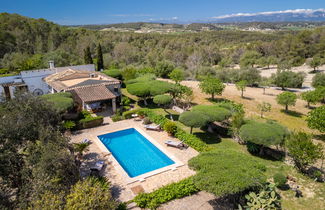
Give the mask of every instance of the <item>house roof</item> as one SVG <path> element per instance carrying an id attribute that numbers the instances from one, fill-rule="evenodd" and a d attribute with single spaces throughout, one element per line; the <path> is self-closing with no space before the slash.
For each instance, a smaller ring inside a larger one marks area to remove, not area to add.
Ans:
<path id="1" fill-rule="evenodd" d="M 89 102 L 102 101 L 112 99 L 117 97 L 116 95 L 109 90 L 106 86 L 102 85 L 98 86 L 91 86 L 75 88 L 76 89 L 70 90 L 73 92 L 84 102 Z"/>
<path id="2" fill-rule="evenodd" d="M 84 71 L 68 69 L 68 70 L 56 73 L 48 76 L 44 78 L 44 81 L 53 88 L 57 91 L 68 90 L 70 90 L 79 87 L 96 85 L 103 84 L 103 85 L 118 84 L 120 83 L 120 81 L 116 79 L 99 72 L 88 71 Z"/>

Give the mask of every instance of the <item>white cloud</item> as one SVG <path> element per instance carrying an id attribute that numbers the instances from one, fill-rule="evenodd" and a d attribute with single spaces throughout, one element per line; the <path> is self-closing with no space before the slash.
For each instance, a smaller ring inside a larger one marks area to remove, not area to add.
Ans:
<path id="1" fill-rule="evenodd" d="M 325 12 L 325 9 L 294 9 L 296 10 L 292 10 L 274 11 L 263 12 L 253 13 L 241 13 L 226 15 L 219 16 L 213 17 L 211 18 L 218 19 L 228 18 L 235 17 L 243 17 L 247 16 L 264 15 L 282 14 L 290 13 L 301 14 L 310 14 L 316 12 Z"/>
<path id="2" fill-rule="evenodd" d="M 151 17 L 155 15 L 149 14 L 113 14 L 109 16 L 118 17 Z"/>

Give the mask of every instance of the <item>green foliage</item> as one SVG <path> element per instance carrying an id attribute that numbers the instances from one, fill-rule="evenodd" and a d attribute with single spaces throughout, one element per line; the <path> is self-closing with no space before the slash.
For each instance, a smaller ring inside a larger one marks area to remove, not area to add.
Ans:
<path id="1" fill-rule="evenodd" d="M 170 184 L 156 190 L 150 193 L 142 193 L 136 196 L 133 200 L 140 208 L 144 208 L 155 209 L 161 205 L 161 204 L 165 203 L 174 199 L 178 199 L 183 197 L 191 195 L 199 191 L 199 189 L 195 186 L 193 182 L 192 177 L 188 178 L 180 181 L 179 182 Z"/>
<path id="2" fill-rule="evenodd" d="M 257 105 L 257 108 L 260 110 L 261 114 L 262 119 L 263 117 L 263 113 L 266 112 L 270 112 L 271 110 L 271 104 L 266 102 L 264 102 L 262 103 Z"/>
<path id="3" fill-rule="evenodd" d="M 255 121 L 251 121 L 241 127 L 239 133 L 241 139 L 247 142 L 251 142 L 256 144 L 261 145 L 268 147 L 274 145 L 279 145 L 283 143 L 285 138 L 287 134 L 287 130 L 282 126 L 278 124 L 273 122 L 269 122 L 265 123 Z"/>
<path id="4" fill-rule="evenodd" d="M 97 71 L 100 71 L 104 69 L 104 63 L 103 58 L 102 49 L 100 44 L 98 44 L 97 49 Z"/>
<path id="5" fill-rule="evenodd" d="M 236 80 L 242 81 L 242 80 L 246 81 L 248 86 L 252 86 L 258 84 L 260 82 L 261 78 L 260 71 L 255 68 L 247 68 L 245 69 L 240 69 L 238 72 L 238 79 Z"/>
<path id="6" fill-rule="evenodd" d="M 101 73 L 107 74 L 106 75 L 114 78 L 119 79 L 121 80 L 122 78 L 122 74 L 120 70 L 118 69 L 108 69 L 110 70 L 105 70 Z"/>
<path id="7" fill-rule="evenodd" d="M 121 73 L 122 74 L 122 78 L 126 81 L 133 79 L 135 79 L 137 75 L 137 69 L 132 66 L 128 66 L 124 68 Z"/>
<path id="8" fill-rule="evenodd" d="M 313 110 L 308 113 L 307 121 L 308 123 L 308 127 L 319 130 L 321 132 L 325 132 L 325 105 L 323 105 Z"/>
<path id="9" fill-rule="evenodd" d="M 176 134 L 178 128 L 175 122 L 169 121 L 168 121 L 164 124 L 163 129 L 164 130 L 169 134 L 173 136 Z"/>
<path id="10" fill-rule="evenodd" d="M 273 180 L 276 186 L 277 187 L 281 189 L 282 188 L 286 185 L 287 181 L 287 177 L 282 173 L 277 173 L 273 176 Z"/>
<path id="11" fill-rule="evenodd" d="M 91 54 L 90 48 L 89 46 L 85 48 L 84 51 L 84 63 L 87 64 L 93 64 L 93 62 Z"/>
<path id="12" fill-rule="evenodd" d="M 232 114 L 230 110 L 218 105 L 197 105 L 192 108 L 191 112 L 198 112 L 204 115 L 205 115 L 208 120 L 208 122 L 214 122 L 216 121 L 221 122 L 229 118 Z"/>
<path id="13" fill-rule="evenodd" d="M 313 57 L 312 60 L 309 61 L 308 64 L 310 67 L 314 69 L 314 72 L 322 63 L 322 62 L 321 58 L 317 56 L 318 57 Z"/>
<path id="14" fill-rule="evenodd" d="M 194 179 L 195 185 L 200 189 L 214 194 L 217 196 L 222 196 L 232 194 L 234 194 L 248 190 L 258 186 L 266 181 L 264 172 L 267 168 L 258 161 L 250 156 L 236 151 L 228 150 L 226 151 L 217 149 L 207 152 L 201 153 L 189 161 L 189 166 L 198 172 Z"/>
<path id="15" fill-rule="evenodd" d="M 53 105 L 53 106 L 58 112 L 62 113 L 68 111 L 68 110 L 73 108 L 74 104 L 71 93 L 67 92 L 61 92 L 63 93 L 58 93 L 42 95 L 41 98 L 44 99 Z"/>
<path id="16" fill-rule="evenodd" d="M 312 80 L 312 86 L 316 88 L 323 86 L 325 86 L 325 73 L 316 73 Z"/>
<path id="17" fill-rule="evenodd" d="M 301 94 L 301 98 L 307 102 L 307 106 L 310 108 L 310 104 L 316 104 L 319 100 L 320 102 L 320 96 L 317 91 L 313 90 L 315 91 L 310 91 L 304 92 Z"/>
<path id="18" fill-rule="evenodd" d="M 73 121 L 69 120 L 67 121 L 65 121 L 63 125 L 64 128 L 68 130 L 73 129 L 76 125 L 77 124 Z"/>
<path id="19" fill-rule="evenodd" d="M 209 119 L 207 116 L 207 115 L 200 113 L 202 112 L 196 112 L 188 111 L 182 113 L 179 118 L 179 121 L 185 125 L 191 128 L 191 132 L 189 133 L 193 133 L 192 132 L 193 127 L 197 128 L 205 126 L 208 123 Z"/>
<path id="20" fill-rule="evenodd" d="M 283 89 L 288 88 L 301 88 L 305 77 L 305 74 L 300 72 L 296 73 L 291 71 L 285 70 L 278 70 L 276 74 L 274 75 L 273 76 L 273 83 Z"/>
<path id="21" fill-rule="evenodd" d="M 79 181 L 72 189 L 70 193 L 67 197 L 65 209 L 114 209 L 117 207 L 117 203 L 113 199 L 109 187 L 109 183 L 104 178 L 100 178 L 90 177 L 82 181 Z"/>
<path id="22" fill-rule="evenodd" d="M 132 118 L 133 113 L 134 114 L 137 114 L 139 110 L 140 109 L 132 109 L 134 110 L 130 110 L 122 113 L 122 115 L 124 119 L 128 119 Z"/>
<path id="23" fill-rule="evenodd" d="M 81 129 L 85 129 L 95 127 L 101 125 L 103 122 L 103 116 L 98 116 L 94 117 L 90 115 L 87 115 L 86 117 L 80 120 L 79 119 L 78 126 Z"/>
<path id="24" fill-rule="evenodd" d="M 172 97 L 168 95 L 156 95 L 155 97 L 154 95 L 153 101 L 155 104 L 162 105 L 167 105 L 171 103 L 172 99 Z"/>
<path id="25" fill-rule="evenodd" d="M 206 151 L 210 150 L 210 147 L 205 143 L 197 137 L 193 135 L 188 133 L 179 127 L 178 127 L 176 132 L 175 137 L 182 141 L 194 149 L 200 152 Z M 142 114 L 147 116 L 150 120 L 153 123 L 161 125 L 162 128 L 164 128 L 164 125 L 168 122 L 172 122 L 164 117 L 165 116 L 155 114 L 154 112 L 148 109 L 142 109 L 138 111 L 139 116 L 141 114 Z"/>
<path id="26" fill-rule="evenodd" d="M 250 194 L 245 195 L 245 197 L 247 201 L 245 208 L 254 210 L 263 209 L 280 209 L 280 198 L 276 193 L 274 185 L 270 184 L 269 184 L 264 187 L 263 188 L 260 192 L 257 193 L 253 192 L 248 193 Z"/>
<path id="27" fill-rule="evenodd" d="M 288 111 L 288 106 L 293 105 L 291 106 L 295 106 L 296 101 L 297 99 L 297 95 L 294 93 L 286 91 L 287 92 L 282 92 L 281 94 L 277 95 L 276 99 L 278 104 L 283 105 L 285 106 L 285 110 Z"/>
<path id="28" fill-rule="evenodd" d="M 126 81 L 126 84 L 129 84 L 138 83 L 152 81 L 156 79 L 156 76 L 154 74 L 148 73 L 146 74 L 144 74 L 135 78 L 136 79 L 133 79 Z"/>
<path id="29" fill-rule="evenodd" d="M 319 142 L 317 145 L 313 143 L 311 136 L 307 134 L 302 132 L 297 132 L 299 133 L 294 133 L 287 138 L 286 145 L 290 155 L 293 159 L 297 168 L 303 172 L 305 172 L 308 167 L 313 164 L 319 159 L 323 157 L 323 148 L 321 144 Z"/>
<path id="30" fill-rule="evenodd" d="M 245 80 L 242 80 L 236 83 L 236 87 L 240 92 L 241 90 L 241 96 L 243 99 L 244 95 L 243 97 L 243 92 L 244 92 L 248 84 L 249 83 Z"/>
<path id="31" fill-rule="evenodd" d="M 155 73 L 157 77 L 167 78 L 170 73 L 175 69 L 175 67 L 171 62 L 167 61 L 160 61 L 162 62 L 158 62 L 155 68 Z"/>
<path id="32" fill-rule="evenodd" d="M 180 82 L 183 80 L 184 80 L 185 76 L 184 71 L 181 69 L 175 68 L 177 69 L 175 69 L 168 75 L 170 79 L 172 79 L 175 83 L 179 83 Z"/>
<path id="33" fill-rule="evenodd" d="M 77 152 L 81 157 L 85 151 L 86 153 L 89 149 L 89 143 L 75 143 L 74 146 L 74 151 Z"/>
<path id="34" fill-rule="evenodd" d="M 225 87 L 225 86 L 219 79 L 211 77 L 206 77 L 200 82 L 199 86 L 202 91 L 203 92 L 207 94 L 211 94 L 211 98 L 214 99 L 214 96 L 217 95 L 221 95 Z"/>
<path id="35" fill-rule="evenodd" d="M 244 53 L 240 59 L 240 66 L 243 67 L 249 67 L 249 66 L 253 68 L 255 63 L 256 65 L 258 62 L 258 60 L 261 56 L 261 54 L 255 51 L 248 51 Z"/>

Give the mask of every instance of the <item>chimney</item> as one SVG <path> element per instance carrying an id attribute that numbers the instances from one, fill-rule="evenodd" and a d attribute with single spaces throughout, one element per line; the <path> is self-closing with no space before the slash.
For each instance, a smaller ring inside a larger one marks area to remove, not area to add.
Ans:
<path id="1" fill-rule="evenodd" d="M 53 59 L 52 61 L 51 59 L 49 62 L 48 60 L 49 66 L 50 69 L 54 69 L 55 68 L 54 63 Z"/>

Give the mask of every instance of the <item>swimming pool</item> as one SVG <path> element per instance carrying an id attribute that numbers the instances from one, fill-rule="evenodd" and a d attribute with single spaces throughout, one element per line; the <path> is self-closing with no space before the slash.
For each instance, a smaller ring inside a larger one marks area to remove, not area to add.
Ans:
<path id="1" fill-rule="evenodd" d="M 128 176 L 132 178 L 146 173 L 158 169 L 174 164 L 175 162 L 172 160 L 135 129 L 133 128 L 123 130 L 114 132 L 98 136 L 101 141 L 112 154 L 122 167 L 128 175 Z"/>

